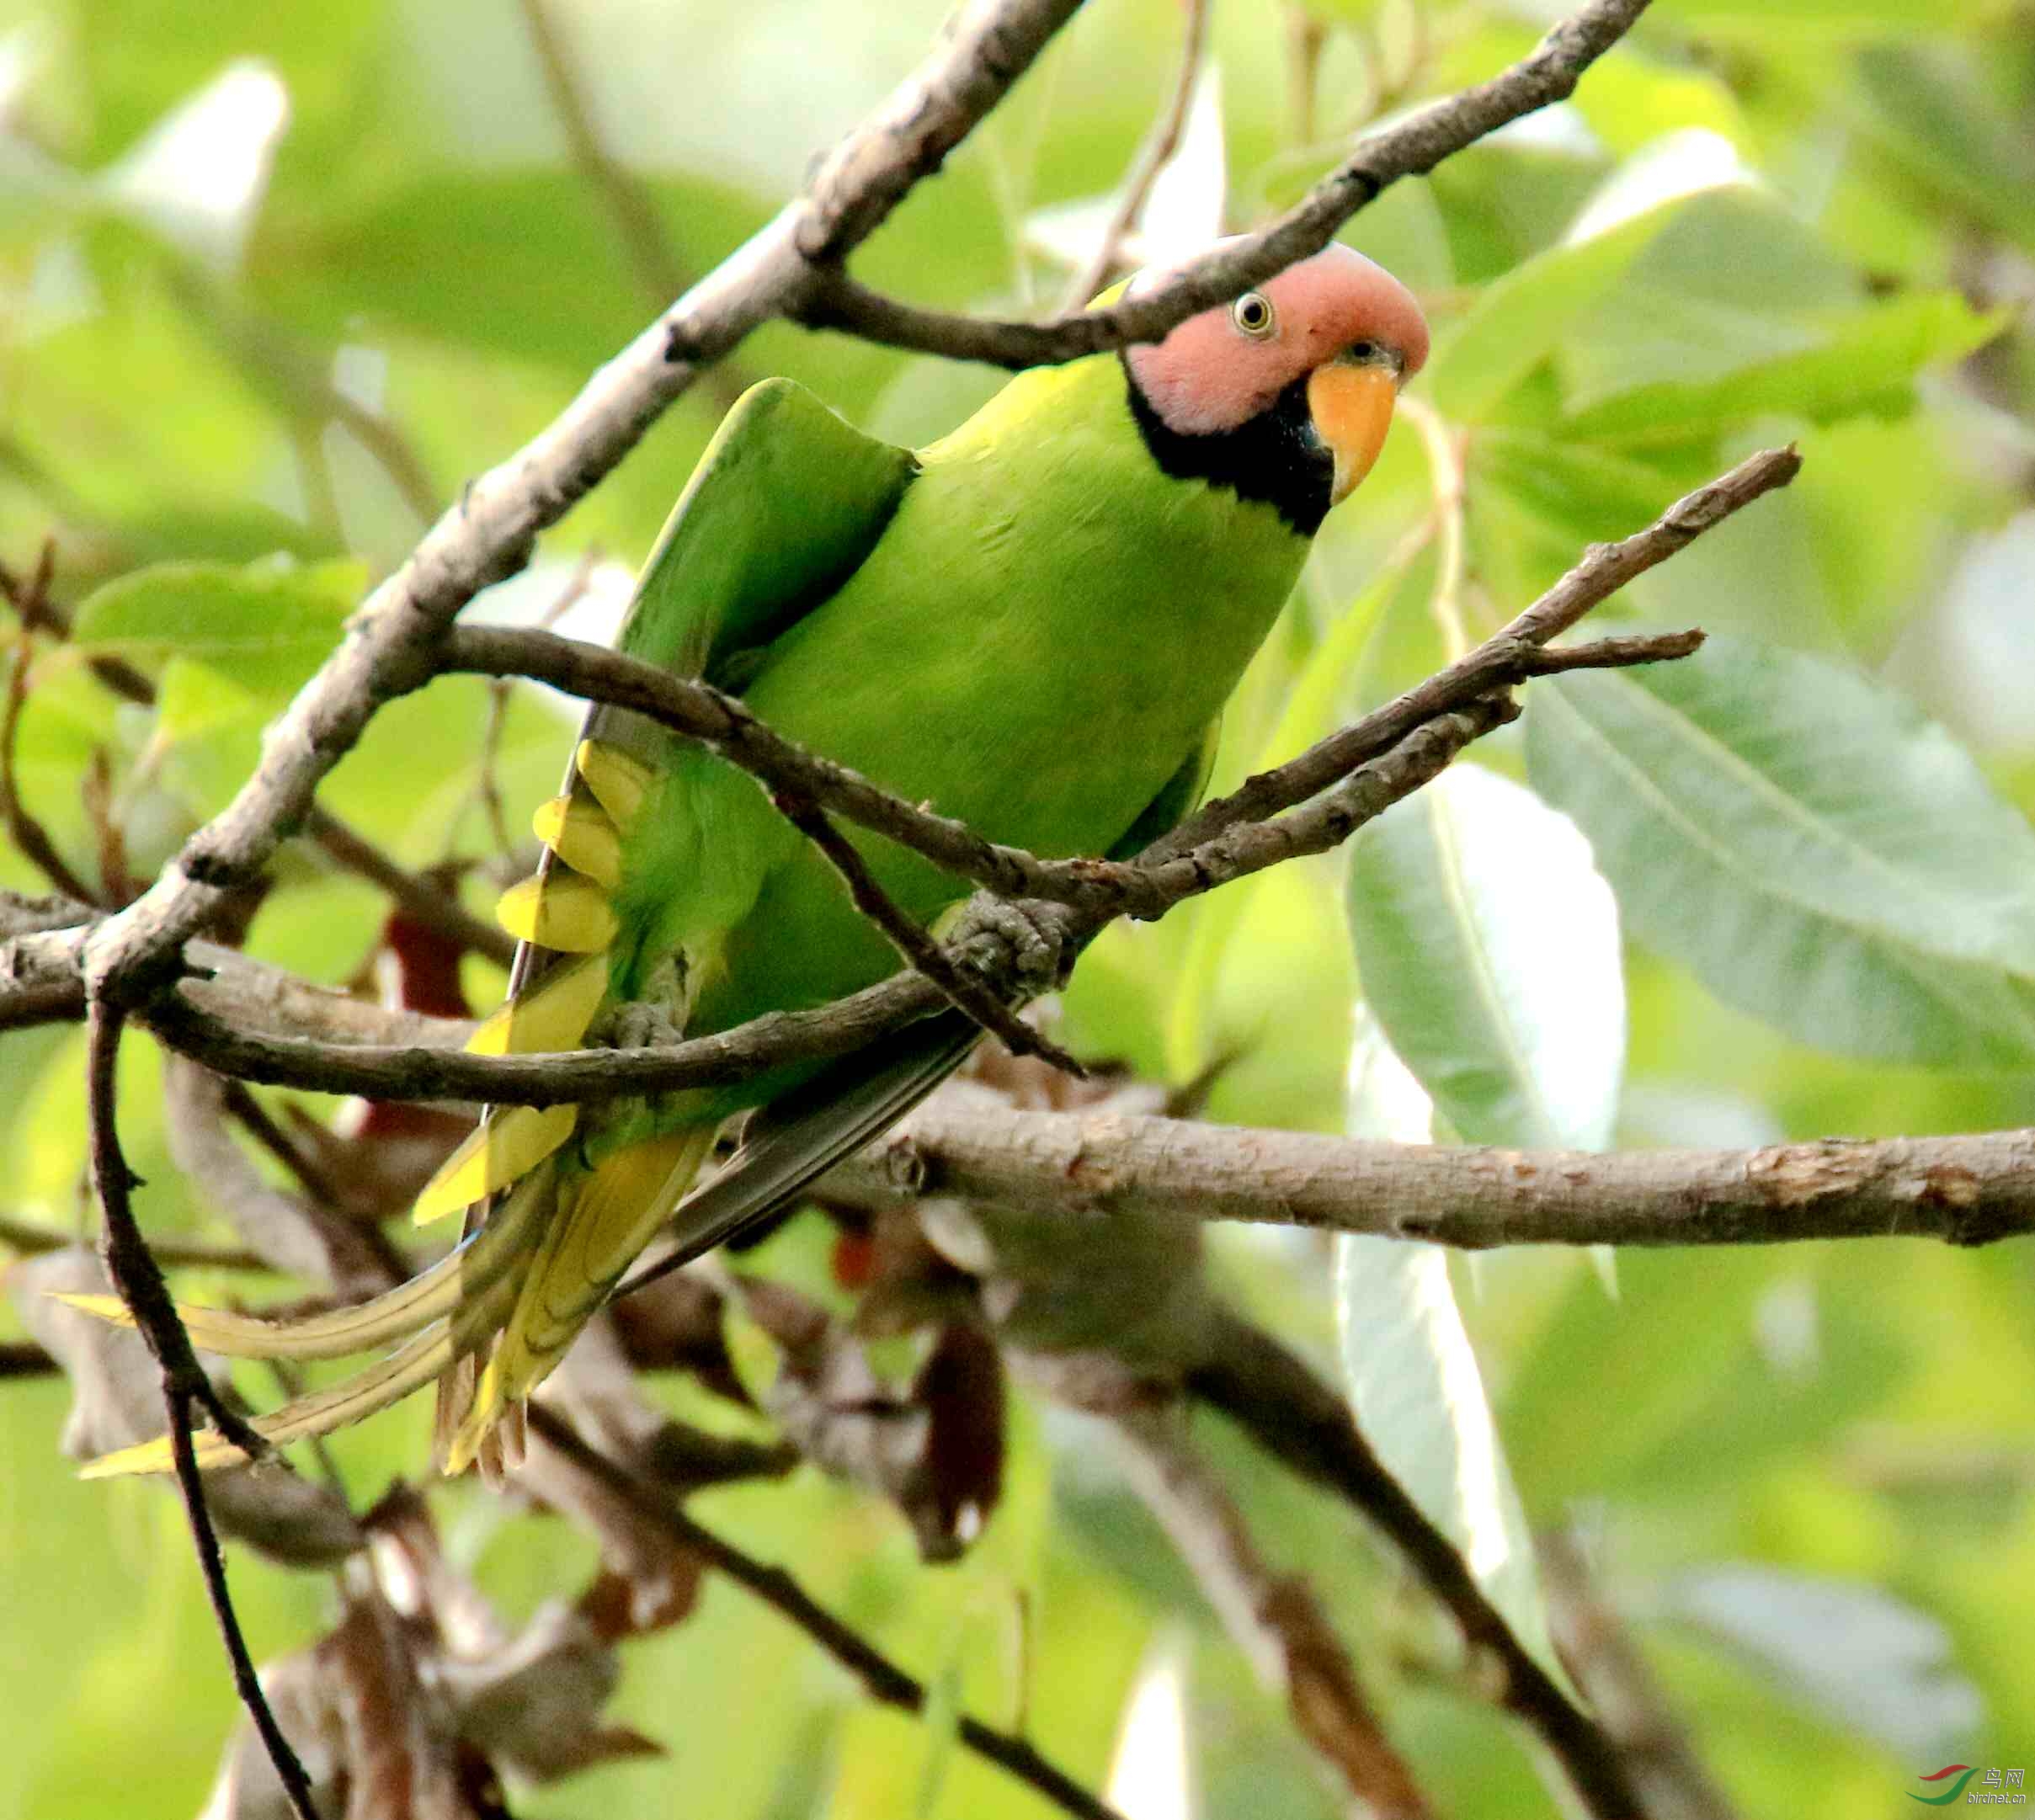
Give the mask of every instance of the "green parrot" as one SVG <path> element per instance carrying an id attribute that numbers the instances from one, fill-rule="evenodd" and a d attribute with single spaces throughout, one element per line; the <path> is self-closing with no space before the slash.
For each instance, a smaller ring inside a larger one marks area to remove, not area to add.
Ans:
<path id="1" fill-rule="evenodd" d="M 1020 374 L 958 430 L 914 453 L 865 437 L 790 380 L 768 380 L 743 395 L 705 452 L 646 567 L 618 642 L 622 652 L 736 692 L 777 732 L 1004 842 L 1047 857 L 1132 852 L 1191 809 L 1205 779 L 1217 716 L 1297 581 L 1317 527 L 1368 471 L 1387 435 L 1398 387 L 1424 364 L 1428 333 L 1412 295 L 1369 259 L 1334 244 L 1261 287 L 1180 324 L 1161 342 Z M 737 1087 L 600 1104 L 493 1110 L 419 1197 L 418 1220 L 469 1209 L 467 1237 L 446 1259 L 376 1301 L 286 1324 L 194 1307 L 184 1317 L 197 1346 L 234 1357 L 324 1359 L 400 1343 L 379 1364 L 256 1422 L 278 1444 L 329 1432 L 440 1380 L 439 1455 L 448 1472 L 518 1456 L 524 1402 L 661 1229 L 695 1255 L 778 1209 L 807 1181 L 904 1112 L 964 1058 L 979 1031 L 948 1013 L 830 1067 L 788 1068 Z M 521 941 L 507 1000 L 468 1046 L 491 1054 L 662 1042 L 839 998 L 897 971 L 896 951 L 852 906 L 829 865 L 742 772 L 626 710 L 590 711 L 561 795 L 536 812 L 544 863 L 503 900 L 501 920 Z M 964 898 L 968 887 L 909 851 L 859 832 L 854 840 L 893 900 L 929 925 Z M 688 1199 L 724 1120 L 769 1104 L 772 1131 Z M 166 1468 L 161 1440 L 93 1461 L 90 1475 Z M 205 1465 L 241 1457 L 210 1433 L 199 1438 Z M 83 1298 L 93 1312 L 121 1319 L 117 1300 Z"/>

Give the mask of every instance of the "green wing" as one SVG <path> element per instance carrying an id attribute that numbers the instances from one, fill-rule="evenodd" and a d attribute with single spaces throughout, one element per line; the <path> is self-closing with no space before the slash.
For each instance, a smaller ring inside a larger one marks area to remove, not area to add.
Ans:
<path id="1" fill-rule="evenodd" d="M 740 689 L 739 672 L 777 636 L 828 597 L 865 561 L 894 514 L 919 466 L 913 454 L 860 434 L 796 382 L 775 377 L 749 387 L 731 409 L 701 457 L 644 566 L 616 641 L 621 652 L 679 673 Z M 625 753 L 655 777 L 668 773 L 679 739 L 629 710 L 597 704 L 586 715 L 580 740 Z M 549 971 L 550 957 L 525 941 L 510 972 L 512 998 Z M 569 761 L 561 793 L 568 804 L 583 801 L 589 790 L 576 759 Z M 531 891 L 541 897 L 552 877 L 554 854 L 547 844 Z"/>
<path id="2" fill-rule="evenodd" d="M 776 377 L 750 387 L 732 408 L 698 465 L 647 562 L 617 644 L 621 651 L 677 673 L 726 684 L 746 653 L 753 653 L 832 593 L 864 560 L 893 514 L 918 467 L 913 454 L 860 434 L 800 386 Z"/>
<path id="3" fill-rule="evenodd" d="M 893 1124 L 926 1096 L 966 1058 L 982 1033 L 963 1014 L 948 1010 L 879 1040 L 753 1115 L 738 1152 L 707 1186 L 690 1195 L 676 1210 L 674 1230 L 679 1249 L 657 1266 L 659 1274 L 711 1249 L 782 1211 L 810 1182 Z M 1181 820 L 1199 801 L 1213 767 L 1220 726 L 1219 716 L 1116 845 L 1110 857 L 1127 859 Z"/>

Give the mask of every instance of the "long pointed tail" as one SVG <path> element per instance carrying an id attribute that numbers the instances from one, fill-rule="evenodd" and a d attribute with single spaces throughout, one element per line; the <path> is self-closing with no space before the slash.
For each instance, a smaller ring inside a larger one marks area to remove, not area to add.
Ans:
<path id="1" fill-rule="evenodd" d="M 673 1211 L 711 1147 L 714 1127 L 690 1126 L 618 1150 L 573 1181 L 549 1224 L 521 1284 L 520 1293 L 465 1413 L 445 1449 L 445 1471 L 458 1473 L 477 1457 L 494 1426 L 550 1372 L 631 1263 Z"/>

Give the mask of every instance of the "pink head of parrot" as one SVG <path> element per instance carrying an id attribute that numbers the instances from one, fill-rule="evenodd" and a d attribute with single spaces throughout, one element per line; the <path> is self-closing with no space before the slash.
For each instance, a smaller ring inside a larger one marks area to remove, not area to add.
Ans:
<path id="1" fill-rule="evenodd" d="M 1425 362 L 1429 338 L 1420 309 L 1406 287 L 1371 261 L 1340 245 L 1332 245 L 1232 301 L 1187 319 L 1157 344 L 1132 346 L 1122 354 L 1132 412 L 1148 450 L 1167 475 L 1219 487 L 1273 507 L 1295 532 L 1311 538 L 1326 514 L 1363 479 L 1383 448 L 1402 383 Z M 1132 279 L 1132 295 L 1164 276 L 1163 269 Z"/>
<path id="2" fill-rule="evenodd" d="M 1333 361 L 1376 359 L 1401 383 L 1418 371 L 1428 356 L 1428 332 L 1420 307 L 1406 287 L 1376 263 L 1340 243 L 1333 243 L 1229 304 L 1207 310 L 1177 325 L 1162 342 L 1128 349 L 1125 361 L 1143 397 L 1166 428 L 1181 436 L 1208 436 L 1236 430 L 1272 407 L 1288 387 Z M 1132 294 L 1168 275 L 1166 268 L 1143 274 L 1132 282 Z"/>

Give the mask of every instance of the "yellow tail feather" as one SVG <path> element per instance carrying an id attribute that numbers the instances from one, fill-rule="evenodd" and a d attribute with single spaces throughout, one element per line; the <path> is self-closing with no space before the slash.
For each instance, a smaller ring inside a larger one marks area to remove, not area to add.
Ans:
<path id="1" fill-rule="evenodd" d="M 594 880 L 566 868 L 555 868 L 547 874 L 526 879 L 503 893 L 497 906 L 497 922 L 517 939 L 566 954 L 596 954 L 608 948 L 620 926 L 602 889 Z"/>
<path id="2" fill-rule="evenodd" d="M 434 1322 L 380 1364 L 324 1392 L 301 1399 L 252 1423 L 255 1430 L 277 1446 L 328 1433 L 376 1413 L 429 1382 L 450 1362 L 455 1349 L 449 1324 Z M 88 1479 L 173 1471 L 175 1461 L 168 1435 L 96 1458 L 82 1467 L 79 1477 Z M 247 1455 L 213 1429 L 193 1436 L 196 1461 L 203 1470 L 245 1463 Z"/>
<path id="3" fill-rule="evenodd" d="M 447 1449 L 445 1471 L 456 1474 L 473 1461 L 496 1422 L 548 1374 L 626 1268 L 668 1218 L 711 1147 L 713 1127 L 690 1127 L 629 1147 L 606 1157 L 561 1199 L 523 1283 L 520 1295 L 463 1420 Z"/>
<path id="4" fill-rule="evenodd" d="M 373 1415 L 424 1387 L 477 1346 L 504 1318 L 522 1280 L 521 1271 L 500 1269 L 488 1283 L 447 1316 L 429 1322 L 389 1356 L 336 1385 L 290 1402 L 251 1423 L 256 1431 L 278 1447 L 332 1433 Z M 173 1471 L 175 1459 L 168 1435 L 90 1461 L 80 1471 L 86 1479 Z M 550 1208 L 546 1172 L 530 1178 L 523 1193 L 512 1200 L 497 1224 L 511 1240 Z M 245 1463 L 243 1452 L 214 1430 L 194 1436 L 195 1458 L 201 1470 Z M 505 1259 L 514 1262 L 519 1248 L 504 1247 Z"/>
<path id="5" fill-rule="evenodd" d="M 544 1198 L 538 1179 L 532 1174 L 481 1232 L 439 1262 L 381 1296 L 322 1314 L 287 1322 L 276 1322 L 210 1308 L 178 1304 L 178 1315 L 194 1344 L 202 1350 L 237 1358 L 312 1360 L 336 1358 L 394 1343 L 485 1294 L 535 1251 Z M 135 1323 L 125 1305 L 115 1296 L 56 1293 L 56 1298 L 110 1323 L 131 1327 Z"/>
<path id="6" fill-rule="evenodd" d="M 569 1104 L 545 1108 L 519 1107 L 498 1110 L 463 1141 L 422 1191 L 414 1205 L 413 1219 L 421 1225 L 462 1210 L 521 1179 L 567 1141 L 577 1126 L 578 1108 Z"/>
<path id="7" fill-rule="evenodd" d="M 578 797 L 562 796 L 543 803 L 533 814 L 532 827 L 538 838 L 573 870 L 594 881 L 605 890 L 612 890 L 619 881 L 621 868 L 621 838 L 617 828 L 591 795 Z"/>
<path id="8" fill-rule="evenodd" d="M 575 766 L 593 795 L 618 828 L 626 832 L 635 820 L 655 778 L 651 768 L 610 743 L 589 740 L 581 742 L 575 754 Z"/>
<path id="9" fill-rule="evenodd" d="M 481 1023 L 464 1047 L 471 1053 L 487 1055 L 524 1054 L 569 1050 L 580 1046 L 605 996 L 609 979 L 605 956 L 589 955 L 553 966 L 539 981 L 509 1001 Z"/>

